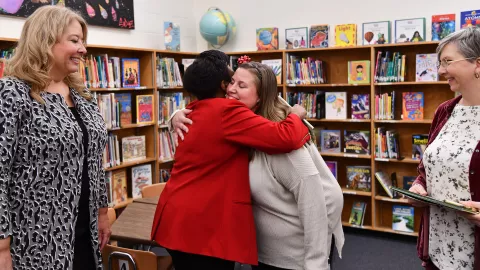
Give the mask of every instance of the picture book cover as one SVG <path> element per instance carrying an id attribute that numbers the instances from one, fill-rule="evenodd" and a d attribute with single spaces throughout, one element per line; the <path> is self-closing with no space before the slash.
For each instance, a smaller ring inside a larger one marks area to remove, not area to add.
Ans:
<path id="1" fill-rule="evenodd" d="M 328 119 L 346 119 L 347 117 L 347 105 L 346 107 L 347 97 L 346 92 L 327 92 L 325 95 L 325 118 Z"/>
<path id="2" fill-rule="evenodd" d="M 112 171 L 106 171 L 105 174 L 105 181 L 107 197 L 108 206 L 111 207 L 115 206 L 114 205 L 113 198 L 113 194 L 112 192 L 113 188 L 112 183 L 113 185 L 112 178 Z"/>
<path id="3" fill-rule="evenodd" d="M 414 207 L 408 206 L 393 205 L 392 208 L 392 229 L 396 231 L 408 232 L 410 233 L 414 231 Z"/>
<path id="4" fill-rule="evenodd" d="M 403 189 L 408 190 L 410 189 L 413 183 L 416 179 L 418 177 L 414 176 L 403 176 Z"/>
<path id="5" fill-rule="evenodd" d="M 120 108 L 119 107 L 120 113 L 120 126 L 122 126 L 132 124 L 132 106 L 131 93 L 117 93 L 116 95 L 115 93 L 115 98 L 119 104 Z"/>
<path id="6" fill-rule="evenodd" d="M 330 170 L 335 178 L 335 179 L 339 179 L 337 177 L 337 162 L 335 161 L 325 161 L 325 162 L 327 166 Z"/>
<path id="7" fill-rule="evenodd" d="M 146 124 L 153 123 L 154 119 L 153 112 L 153 95 L 139 95 L 135 98 L 137 98 L 137 124 Z"/>
<path id="8" fill-rule="evenodd" d="M 371 191 L 371 167 L 369 166 L 346 166 L 347 176 L 347 184 L 346 188 L 354 190 L 357 190 L 369 192 Z"/>
<path id="9" fill-rule="evenodd" d="M 114 171 L 112 174 L 112 183 L 113 191 L 112 189 L 113 197 L 113 202 L 114 204 L 118 204 L 124 202 L 126 202 L 128 198 L 127 191 L 127 178 L 126 169 L 121 169 Z"/>
<path id="10" fill-rule="evenodd" d="M 165 49 L 169 51 L 180 51 L 180 28 L 178 24 L 171 22 L 166 21 L 168 22 L 164 22 L 164 37 Z"/>
<path id="11" fill-rule="evenodd" d="M 390 198 L 394 198 L 391 188 L 392 186 L 392 181 L 390 177 L 385 172 L 381 171 L 377 171 L 375 174 L 375 176 L 378 182 L 380 183 L 384 190 Z"/>
<path id="12" fill-rule="evenodd" d="M 356 226 L 362 226 L 363 224 L 366 208 L 366 203 L 364 202 L 354 202 L 352 206 L 351 213 L 351 214 L 349 218 L 349 224 Z"/>
<path id="13" fill-rule="evenodd" d="M 348 83 L 351 84 L 369 84 L 370 82 L 370 61 L 368 60 L 361 60 L 359 61 L 349 61 L 348 64 Z"/>
<path id="14" fill-rule="evenodd" d="M 351 118 L 354 119 L 370 119 L 370 117 L 369 94 L 353 94 L 351 100 L 351 108 L 352 114 Z"/>
<path id="15" fill-rule="evenodd" d="M 285 29 L 285 43 L 286 49 L 291 49 L 308 48 L 308 28 L 306 27 L 300 27 L 298 28 L 289 28 Z"/>
<path id="16" fill-rule="evenodd" d="M 438 77 L 437 60 L 437 56 L 436 52 L 431 54 L 417 54 L 416 57 L 416 80 L 417 82 L 424 81 L 438 81 Z"/>
<path id="17" fill-rule="evenodd" d="M 344 133 L 345 147 L 344 152 L 346 153 L 363 154 L 370 154 L 370 131 L 345 130 Z"/>
<path id="18" fill-rule="evenodd" d="M 131 88 L 140 87 L 140 72 L 139 59 L 137 58 L 123 58 L 121 59 L 122 67 L 122 87 L 127 88 Z"/>
<path id="19" fill-rule="evenodd" d="M 402 92 L 402 120 L 424 120 L 424 96 L 423 92 Z"/>
<path id="20" fill-rule="evenodd" d="M 335 46 L 338 47 L 356 46 L 357 44 L 357 25 L 355 24 L 342 24 L 340 25 L 336 25 L 335 28 Z"/>
<path id="21" fill-rule="evenodd" d="M 363 30 L 362 28 L 363 33 L 362 38 L 363 36 L 363 45 L 378 44 L 386 44 L 391 43 L 391 25 L 390 21 L 380 21 L 374 22 L 363 23 Z"/>
<path id="22" fill-rule="evenodd" d="M 310 48 L 327 48 L 329 44 L 329 38 L 328 40 L 329 32 L 329 26 L 328 24 L 324 24 L 322 25 L 312 25 L 310 28 Z"/>
<path id="23" fill-rule="evenodd" d="M 139 136 L 131 136 L 122 138 L 122 162 L 129 162 L 133 161 L 142 160 L 146 158 L 146 148 L 145 137 L 146 136 L 143 135 Z"/>
<path id="24" fill-rule="evenodd" d="M 143 165 L 132 167 L 131 171 L 132 175 L 132 198 L 138 198 L 142 197 L 141 191 L 143 187 L 147 186 L 152 184 L 152 168 L 151 164 L 147 164 Z"/>
<path id="25" fill-rule="evenodd" d="M 257 49 L 258 51 L 269 50 L 278 50 L 279 46 L 278 28 L 274 27 L 272 28 L 260 28 L 256 29 L 256 43 Z"/>
<path id="26" fill-rule="evenodd" d="M 412 159 L 415 160 L 421 160 L 423 159 L 423 155 L 427 145 L 428 141 L 428 134 L 416 134 L 412 135 Z"/>
<path id="27" fill-rule="evenodd" d="M 395 20 L 395 43 L 416 42 L 421 42 L 426 40 L 426 34 L 425 25 L 426 21 L 425 18 L 416 18 L 412 19 Z"/>
<path id="28" fill-rule="evenodd" d="M 324 152 L 337 153 L 341 152 L 341 137 L 340 130 L 321 130 L 320 133 L 320 141 L 321 145 L 320 146 L 321 152 Z"/>
<path id="29" fill-rule="evenodd" d="M 455 14 L 446 14 L 442 15 L 433 15 L 432 18 L 432 41 L 437 41 L 441 40 L 445 37 L 451 33 L 455 32 Z"/>
<path id="30" fill-rule="evenodd" d="M 464 11 L 460 13 L 460 28 L 462 29 L 467 27 L 476 26 L 480 26 L 480 10 L 470 10 L 468 11 Z"/>
<path id="31" fill-rule="evenodd" d="M 282 82 L 282 59 L 274 59 L 270 60 L 262 60 L 261 63 L 271 67 L 275 75 L 277 80 L 277 84 L 281 84 Z"/>
<path id="32" fill-rule="evenodd" d="M 159 179 L 161 183 L 166 182 L 170 179 L 171 171 L 171 169 L 160 169 L 160 179 Z"/>

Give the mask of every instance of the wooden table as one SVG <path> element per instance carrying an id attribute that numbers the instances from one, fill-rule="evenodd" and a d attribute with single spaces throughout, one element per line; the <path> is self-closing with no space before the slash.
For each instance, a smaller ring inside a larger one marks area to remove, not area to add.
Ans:
<path id="1" fill-rule="evenodd" d="M 139 203 L 150 204 L 157 205 L 159 198 L 159 196 L 154 196 L 156 197 L 143 198 L 139 198 L 134 200 L 134 202 Z"/>
<path id="2" fill-rule="evenodd" d="M 155 242 L 150 240 L 152 226 L 156 208 L 156 204 L 151 203 L 139 202 L 134 201 L 126 207 L 116 221 L 112 225 L 112 229 L 111 239 L 119 241 L 129 242 L 139 244 L 144 244 L 158 246 Z"/>

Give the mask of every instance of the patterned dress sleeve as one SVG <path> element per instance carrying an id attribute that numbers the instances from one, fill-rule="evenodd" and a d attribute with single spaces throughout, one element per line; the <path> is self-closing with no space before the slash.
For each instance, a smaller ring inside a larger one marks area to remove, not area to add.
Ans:
<path id="1" fill-rule="evenodd" d="M 11 224 L 9 206 L 8 189 L 12 180 L 11 177 L 12 173 L 11 172 L 18 144 L 18 130 L 22 116 L 23 100 L 21 92 L 18 88 L 18 84 L 14 81 L 8 79 L 0 80 L 0 239 L 4 239 L 11 236 Z"/>

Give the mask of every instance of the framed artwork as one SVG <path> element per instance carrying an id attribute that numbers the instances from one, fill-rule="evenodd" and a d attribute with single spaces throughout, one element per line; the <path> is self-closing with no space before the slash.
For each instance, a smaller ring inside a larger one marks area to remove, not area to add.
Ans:
<path id="1" fill-rule="evenodd" d="M 165 49 L 171 51 L 180 51 L 180 28 L 178 24 L 171 22 L 164 22 L 164 37 Z"/>
<path id="2" fill-rule="evenodd" d="M 133 0 L 60 0 L 65 2 L 65 6 L 80 12 L 86 20 L 89 25 L 103 26 L 108 27 L 128 29 L 135 29 L 134 14 L 134 4 Z"/>
<path id="3" fill-rule="evenodd" d="M 64 6 L 64 1 L 60 0 L 0 0 L 0 15 L 4 15 L 20 17 L 27 17 L 31 15 L 34 11 L 40 7 L 47 5 L 59 5 Z"/>
<path id="4" fill-rule="evenodd" d="M 363 23 L 362 31 L 362 35 L 363 45 L 376 44 L 386 44 L 391 43 L 391 25 L 390 21 L 380 21 L 378 22 L 373 22 Z"/>
<path id="5" fill-rule="evenodd" d="M 416 42 L 421 42 L 426 40 L 426 34 L 425 25 L 426 21 L 425 18 L 415 18 L 413 19 L 404 19 L 395 21 L 395 43 Z"/>
<path id="6" fill-rule="evenodd" d="M 286 49 L 291 49 L 308 48 L 308 27 L 302 27 L 298 28 L 287 28 L 285 31 L 286 45 Z"/>

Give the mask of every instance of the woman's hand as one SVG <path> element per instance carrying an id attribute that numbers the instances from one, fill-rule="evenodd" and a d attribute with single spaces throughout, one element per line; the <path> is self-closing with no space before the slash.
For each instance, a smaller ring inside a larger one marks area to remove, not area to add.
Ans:
<path id="1" fill-rule="evenodd" d="M 418 194 L 423 196 L 427 196 L 427 193 L 423 186 L 419 184 L 414 184 L 409 190 L 410 192 Z M 413 199 L 407 197 L 407 199 L 408 203 L 416 207 L 424 207 L 428 206 L 428 204 L 421 202 L 417 200 Z"/>
<path id="2" fill-rule="evenodd" d="M 175 114 L 171 120 L 175 138 L 174 138 L 176 146 L 178 146 L 178 137 L 180 137 L 182 141 L 184 140 L 184 136 L 183 132 L 188 133 L 188 128 L 185 124 L 193 124 L 192 120 L 188 118 L 187 117 L 188 114 L 192 112 L 193 111 L 188 109 L 184 109 L 175 113 Z"/>
<path id="3" fill-rule="evenodd" d="M 459 212 L 461 215 L 467 219 L 476 226 L 480 226 L 480 214 L 472 214 L 461 212 Z M 477 210 L 479 210 L 480 208 L 480 202 L 472 201 L 460 201 L 460 203 L 469 208 L 473 208 Z"/>
<path id="4" fill-rule="evenodd" d="M 291 108 L 290 113 L 292 113 L 298 115 L 302 120 L 306 118 L 307 114 L 307 112 L 304 107 L 301 106 L 297 104 L 296 104 Z"/>
<path id="5" fill-rule="evenodd" d="M 10 250 L 10 237 L 9 237 L 5 239 L 0 239 L 0 270 L 13 270 L 12 261 Z"/>
<path id="6" fill-rule="evenodd" d="M 111 234 L 110 223 L 108 217 L 108 208 L 101 208 L 99 209 L 98 220 L 99 239 L 100 245 L 100 250 L 103 250 L 104 246 L 109 242 L 109 239 Z"/>

